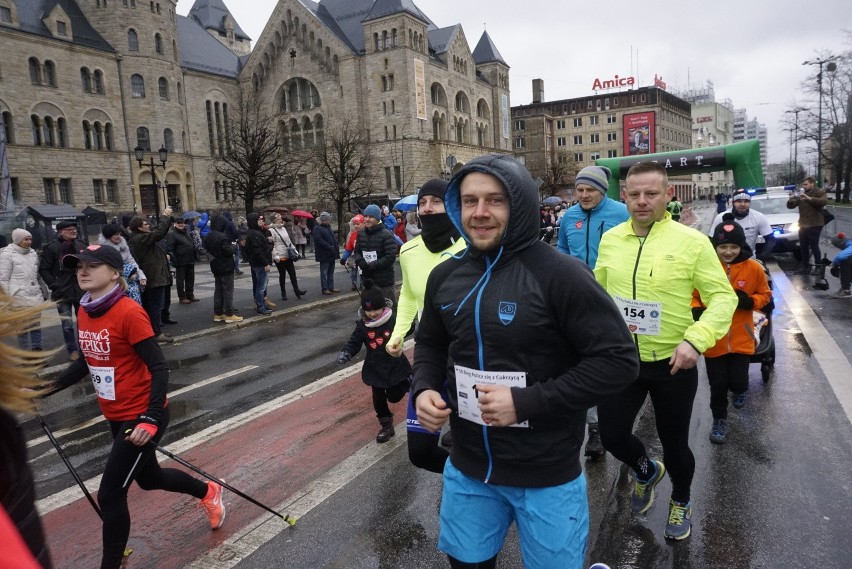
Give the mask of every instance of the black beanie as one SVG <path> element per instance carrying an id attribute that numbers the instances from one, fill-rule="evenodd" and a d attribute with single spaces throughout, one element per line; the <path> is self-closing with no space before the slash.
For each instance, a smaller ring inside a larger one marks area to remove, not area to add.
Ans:
<path id="1" fill-rule="evenodd" d="M 448 187 L 448 181 L 437 179 L 431 179 L 424 183 L 418 191 L 418 200 L 424 196 L 429 195 L 435 196 L 443 200 Z"/>
<path id="2" fill-rule="evenodd" d="M 370 280 L 364 280 L 364 288 L 361 294 L 361 306 L 365 311 L 370 310 L 383 309 L 386 305 L 386 300 L 383 291 L 379 288 L 374 286 L 373 282 Z"/>
<path id="3" fill-rule="evenodd" d="M 727 213 L 723 216 L 723 220 L 714 230 L 712 240 L 714 247 L 724 244 L 735 244 L 742 248 L 747 246 L 745 233 L 742 227 L 734 221 L 732 213 Z"/>

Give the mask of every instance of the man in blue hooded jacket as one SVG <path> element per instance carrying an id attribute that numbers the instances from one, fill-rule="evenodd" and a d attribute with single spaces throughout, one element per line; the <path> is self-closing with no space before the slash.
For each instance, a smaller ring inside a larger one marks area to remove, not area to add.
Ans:
<path id="1" fill-rule="evenodd" d="M 451 568 L 493 567 L 512 520 L 517 524 L 525 568 L 582 567 L 588 533 L 588 503 L 579 454 L 583 439 L 586 409 L 632 382 L 639 368 L 636 351 L 616 307 L 583 264 L 539 241 L 538 188 L 527 170 L 510 156 L 490 154 L 468 162 L 452 179 L 445 196 L 446 211 L 469 245 L 467 251 L 438 265 L 428 276 L 422 320 L 416 337 L 413 395 L 418 418 L 424 427 L 437 432 L 449 417 L 455 440 L 444 473 L 439 549 L 449 556 Z M 446 377 L 448 402 L 440 394 Z"/>

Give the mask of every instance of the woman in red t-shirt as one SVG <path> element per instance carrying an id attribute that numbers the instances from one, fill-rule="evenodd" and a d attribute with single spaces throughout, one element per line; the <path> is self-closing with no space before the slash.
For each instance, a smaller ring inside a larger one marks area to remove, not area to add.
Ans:
<path id="1" fill-rule="evenodd" d="M 188 494 L 201 500 L 213 529 L 220 527 L 225 517 L 221 485 L 200 481 L 179 470 L 162 468 L 154 456 L 156 446 L 166 430 L 169 420 L 167 404 L 168 370 L 163 353 L 155 340 L 149 317 L 140 305 L 124 295 L 127 286 L 122 276 L 123 261 L 119 252 L 111 246 L 91 245 L 82 252 L 64 257 L 63 262 L 67 268 L 76 267 L 78 285 L 85 291 L 78 313 L 78 339 L 83 358 L 71 364 L 58 380 L 56 390 L 62 390 L 90 374 L 103 415 L 107 419 L 114 440 L 100 484 L 98 498 L 103 520 L 103 544 L 102 569 L 120 568 L 130 531 L 130 517 L 127 502 L 127 492 L 133 479 L 144 490 L 158 489 Z"/>

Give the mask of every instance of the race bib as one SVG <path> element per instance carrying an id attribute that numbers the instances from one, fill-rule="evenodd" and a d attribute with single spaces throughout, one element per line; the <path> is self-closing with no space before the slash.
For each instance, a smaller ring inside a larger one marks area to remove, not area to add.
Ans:
<path id="1" fill-rule="evenodd" d="M 476 388 L 477 384 L 502 385 L 510 387 L 527 387 L 526 372 L 506 372 L 482 371 L 456 365 L 455 372 L 459 417 L 482 425 L 486 424 L 482 419 L 477 399 L 479 394 Z M 529 427 L 528 420 L 521 423 L 510 425 L 512 427 Z"/>
<path id="2" fill-rule="evenodd" d="M 363 257 L 366 262 L 370 263 L 374 262 L 378 260 L 378 256 L 376 251 L 363 251 Z"/>
<path id="3" fill-rule="evenodd" d="M 635 300 L 622 297 L 615 295 L 613 298 L 628 328 L 631 333 L 655 336 L 660 334 L 662 303 Z"/>
<path id="4" fill-rule="evenodd" d="M 112 401 L 116 399 L 114 367 L 99 367 L 89 365 L 90 374 L 97 397 Z"/>

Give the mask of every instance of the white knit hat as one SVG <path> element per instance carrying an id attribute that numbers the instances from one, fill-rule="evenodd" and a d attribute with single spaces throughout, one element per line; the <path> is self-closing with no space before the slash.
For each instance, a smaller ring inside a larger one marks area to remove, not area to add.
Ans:
<path id="1" fill-rule="evenodd" d="M 28 231 L 21 228 L 17 228 L 12 231 L 12 240 L 15 245 L 19 245 L 26 238 L 31 238 L 32 234 Z"/>

